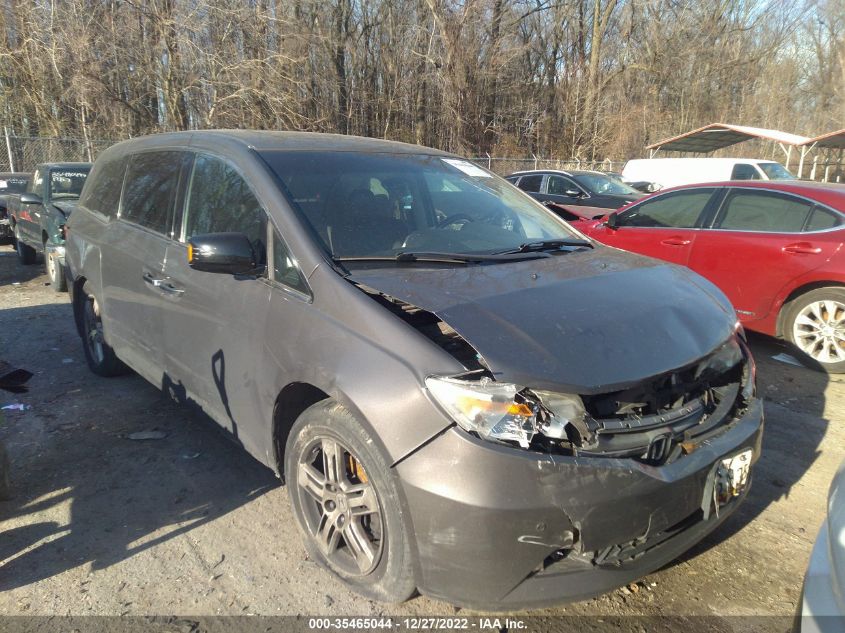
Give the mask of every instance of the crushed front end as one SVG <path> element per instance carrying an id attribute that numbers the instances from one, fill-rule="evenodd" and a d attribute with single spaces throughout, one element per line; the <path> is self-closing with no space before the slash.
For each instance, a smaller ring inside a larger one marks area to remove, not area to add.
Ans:
<path id="1" fill-rule="evenodd" d="M 595 596 L 643 576 L 681 555 L 731 514 L 749 492 L 751 466 L 759 458 L 763 425 L 762 403 L 755 397 L 753 361 L 741 336 L 735 336 L 700 361 L 614 391 L 571 396 L 521 389 L 506 407 L 516 421 L 494 429 L 498 442 L 459 423 L 396 466 L 404 487 L 414 527 L 420 563 L 421 591 L 463 606 L 494 609 L 535 607 Z M 491 380 L 482 370 L 461 376 L 460 380 Z"/>

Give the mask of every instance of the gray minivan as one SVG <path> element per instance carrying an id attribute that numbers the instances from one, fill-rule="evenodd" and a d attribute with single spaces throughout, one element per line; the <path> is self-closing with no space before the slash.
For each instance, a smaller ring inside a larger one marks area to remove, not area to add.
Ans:
<path id="1" fill-rule="evenodd" d="M 454 155 L 412 145 L 337 135 L 240 131 L 203 131 L 157 135 L 119 143 L 99 156 L 68 226 L 67 263 L 74 313 L 92 371 L 106 377 L 132 369 L 180 400 L 197 404 L 242 446 L 287 481 L 293 511 L 310 556 L 368 598 L 402 602 L 417 591 L 461 605 L 495 608 L 524 608 L 592 596 L 636 579 L 674 559 L 725 520 L 748 494 L 751 468 L 760 452 L 764 413 L 755 392 L 755 368 L 733 310 L 719 289 L 687 269 L 602 246 L 586 238 L 508 182 Z"/>

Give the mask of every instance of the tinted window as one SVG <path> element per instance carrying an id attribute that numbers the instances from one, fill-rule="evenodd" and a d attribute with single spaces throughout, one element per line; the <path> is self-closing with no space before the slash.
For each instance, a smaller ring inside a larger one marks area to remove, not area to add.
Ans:
<path id="1" fill-rule="evenodd" d="M 305 293 L 308 293 L 308 289 L 301 274 L 296 261 L 283 241 L 275 229 L 273 231 L 273 280 Z"/>
<path id="2" fill-rule="evenodd" d="M 713 193 L 714 189 L 697 189 L 689 191 L 677 192 L 663 195 L 646 201 L 620 214 L 618 220 L 619 226 L 693 228 Z"/>
<path id="3" fill-rule="evenodd" d="M 162 234 L 169 234 L 181 168 L 186 157 L 185 152 L 163 151 L 138 154 L 131 158 L 127 173 L 120 217 Z"/>
<path id="4" fill-rule="evenodd" d="M 729 230 L 737 230 L 771 232 L 801 232 L 812 204 L 792 196 L 764 191 L 738 191 L 729 195 L 722 212 L 719 228 Z"/>
<path id="5" fill-rule="evenodd" d="M 731 175 L 731 180 L 759 180 L 760 176 L 756 169 L 751 164 L 736 164 L 733 168 Z"/>
<path id="6" fill-rule="evenodd" d="M 840 224 L 840 216 L 831 211 L 822 208 L 816 207 L 812 212 L 804 231 L 814 231 L 823 230 L 835 227 Z"/>
<path id="7" fill-rule="evenodd" d="M 574 190 L 578 191 L 579 189 L 572 181 L 564 177 L 552 175 L 548 177 L 547 192 L 548 194 L 559 195 L 566 195 L 566 190 Z"/>
<path id="8" fill-rule="evenodd" d="M 90 176 L 87 188 L 84 188 L 80 204 L 91 210 L 111 217 L 117 215 L 127 159 L 123 157 L 118 159 L 97 162 L 94 167 Z"/>
<path id="9" fill-rule="evenodd" d="M 239 232 L 248 236 L 257 252 L 266 254 L 266 232 L 267 220 L 266 215 L 248 185 L 233 167 L 219 159 L 204 155 L 198 155 L 195 161 L 186 210 L 185 227 L 185 239 L 198 234 L 224 232 Z"/>
<path id="10" fill-rule="evenodd" d="M 469 162 L 454 157 L 380 152 L 263 151 L 261 155 L 278 178 L 291 205 L 301 218 L 309 223 L 331 253 L 337 257 L 394 256 L 400 252 L 490 253 L 517 248 L 529 240 L 571 238 L 573 234 L 566 224 L 536 202 L 517 192 L 504 180 Z"/>
<path id="11" fill-rule="evenodd" d="M 523 176 L 519 182 L 518 187 L 524 191 L 529 192 L 539 192 L 541 187 L 542 179 L 542 175 L 532 175 L 528 176 Z"/>

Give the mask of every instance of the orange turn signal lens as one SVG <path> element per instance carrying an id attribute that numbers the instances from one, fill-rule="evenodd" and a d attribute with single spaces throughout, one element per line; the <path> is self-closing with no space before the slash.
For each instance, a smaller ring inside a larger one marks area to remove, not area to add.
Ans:
<path id="1" fill-rule="evenodd" d="M 187 257 L 188 263 L 192 263 L 193 261 L 193 246 L 190 244 L 188 244 L 187 249 Z"/>

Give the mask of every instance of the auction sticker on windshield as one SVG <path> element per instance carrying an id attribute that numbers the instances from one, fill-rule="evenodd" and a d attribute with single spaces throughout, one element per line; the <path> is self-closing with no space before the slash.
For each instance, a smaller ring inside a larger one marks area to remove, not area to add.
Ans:
<path id="1" fill-rule="evenodd" d="M 475 177 L 492 177 L 491 175 L 473 163 L 467 161 L 455 159 L 441 159 L 446 163 L 455 167 L 467 175 Z"/>

